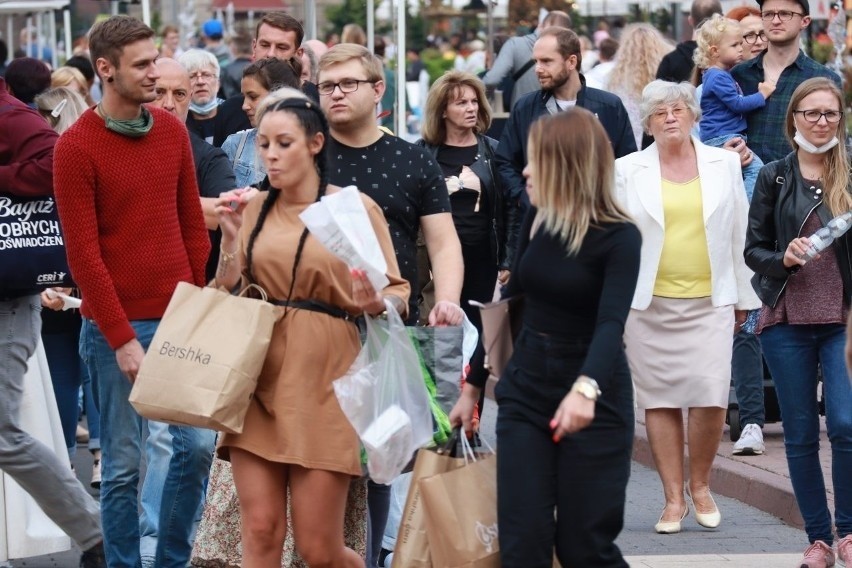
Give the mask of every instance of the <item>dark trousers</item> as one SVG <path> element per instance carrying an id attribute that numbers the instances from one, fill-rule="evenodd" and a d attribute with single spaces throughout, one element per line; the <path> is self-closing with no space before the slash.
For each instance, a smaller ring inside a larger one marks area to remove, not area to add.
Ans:
<path id="1" fill-rule="evenodd" d="M 583 342 L 544 336 L 525 327 L 516 341 L 514 355 L 495 390 L 498 407 L 497 428 L 498 450 L 498 512 L 500 551 L 502 568 L 551 568 L 554 549 L 563 568 L 604 568 L 628 566 L 614 542 L 623 527 L 626 488 L 629 477 L 634 423 L 632 389 L 628 367 L 623 351 L 616 356 L 613 376 L 604 381 L 600 376 L 604 393 L 595 406 L 595 418 L 589 427 L 554 444 L 549 422 L 578 374 L 589 347 Z"/>
<path id="2" fill-rule="evenodd" d="M 762 429 L 765 421 L 763 357 L 758 336 L 740 330 L 734 337 L 732 356 L 732 376 L 739 410 L 740 424 L 743 428 L 748 424 L 755 424 Z"/>

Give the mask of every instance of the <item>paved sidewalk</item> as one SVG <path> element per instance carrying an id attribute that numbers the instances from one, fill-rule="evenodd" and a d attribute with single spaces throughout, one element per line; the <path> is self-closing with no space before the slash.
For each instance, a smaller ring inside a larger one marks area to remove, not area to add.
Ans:
<path id="1" fill-rule="evenodd" d="M 803 522 L 794 497 L 786 462 L 781 422 L 764 426 L 766 452 L 759 456 L 735 456 L 731 454 L 733 446 L 726 426 L 714 464 L 711 480 L 712 491 L 735 499 L 779 518 L 791 526 L 803 529 Z M 831 473 L 831 453 L 825 430 L 824 418 L 821 418 L 821 442 L 820 457 L 828 495 L 830 511 L 834 512 L 834 497 Z M 654 465 L 642 416 L 637 419 L 633 458 L 638 462 L 653 469 Z"/>

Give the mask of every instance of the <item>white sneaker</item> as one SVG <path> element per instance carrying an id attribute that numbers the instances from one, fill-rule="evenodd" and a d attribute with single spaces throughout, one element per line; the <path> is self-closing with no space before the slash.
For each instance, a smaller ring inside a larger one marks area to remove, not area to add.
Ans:
<path id="1" fill-rule="evenodd" d="M 764 440 L 761 428 L 756 424 L 751 423 L 746 425 L 743 429 L 740 437 L 733 447 L 732 455 L 760 455 L 764 453 L 765 447 Z"/>

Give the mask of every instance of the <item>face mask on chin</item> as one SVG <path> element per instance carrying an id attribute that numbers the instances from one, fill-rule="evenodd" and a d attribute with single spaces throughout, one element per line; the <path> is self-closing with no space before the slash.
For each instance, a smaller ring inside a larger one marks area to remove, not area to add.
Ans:
<path id="1" fill-rule="evenodd" d="M 821 146 L 816 146 L 809 141 L 797 130 L 794 136 L 794 142 L 803 150 L 809 153 L 819 155 L 824 154 L 839 144 L 839 138 L 836 136 Z"/>

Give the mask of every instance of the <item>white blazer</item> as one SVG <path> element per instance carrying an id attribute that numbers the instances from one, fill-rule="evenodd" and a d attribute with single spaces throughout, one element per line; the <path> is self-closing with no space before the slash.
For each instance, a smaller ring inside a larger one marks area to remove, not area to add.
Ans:
<path id="1" fill-rule="evenodd" d="M 761 303 L 750 285 L 751 271 L 745 264 L 743 254 L 749 207 L 744 188 L 738 154 L 730 151 L 708 146 L 693 138 L 701 187 L 704 222 L 711 270 L 712 304 L 716 307 L 735 305 L 736 309 L 754 309 L 760 307 Z M 632 217 L 642 234 L 641 260 L 638 280 L 631 307 L 638 310 L 645 310 L 651 302 L 664 240 L 665 224 L 661 190 L 662 182 L 659 153 L 656 143 L 644 150 L 616 159 L 616 198 Z"/>

